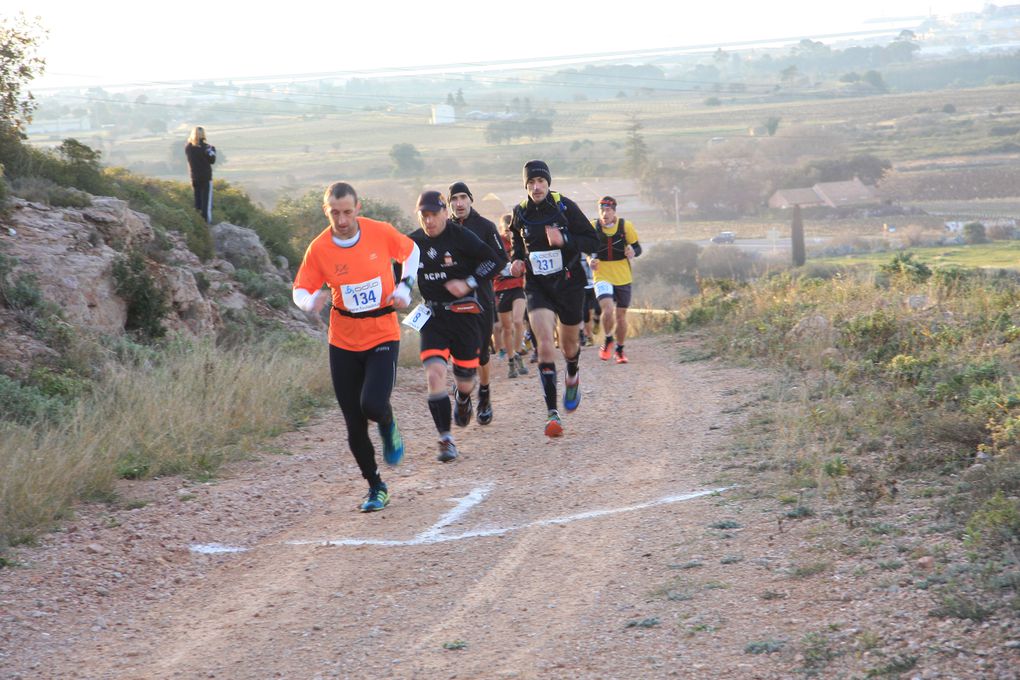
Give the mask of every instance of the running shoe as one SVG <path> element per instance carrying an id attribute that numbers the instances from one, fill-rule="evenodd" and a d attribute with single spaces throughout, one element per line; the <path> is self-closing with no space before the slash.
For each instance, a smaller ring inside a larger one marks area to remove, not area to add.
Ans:
<path id="1" fill-rule="evenodd" d="M 508 362 L 508 378 L 511 379 L 517 378 L 519 373 L 518 368 L 518 364 L 519 356 L 511 356 Z"/>
<path id="2" fill-rule="evenodd" d="M 469 424 L 473 411 L 473 404 L 469 395 L 466 401 L 462 402 L 458 393 L 455 399 L 454 421 L 457 426 L 464 427 Z"/>
<path id="3" fill-rule="evenodd" d="M 387 427 L 378 423 L 378 429 L 383 445 L 383 455 L 385 463 L 391 466 L 395 466 L 400 463 L 404 455 L 404 446 L 401 434 L 394 419 Z"/>
<path id="4" fill-rule="evenodd" d="M 518 372 L 519 375 L 526 375 L 530 372 L 528 368 L 524 362 L 522 355 L 517 355 L 516 359 Z"/>
<path id="5" fill-rule="evenodd" d="M 562 435 L 563 430 L 561 421 L 557 410 L 553 409 L 548 412 L 548 419 L 545 428 L 545 434 L 549 437 L 557 437 Z"/>
<path id="6" fill-rule="evenodd" d="M 458 451 L 452 439 L 439 439 L 439 453 L 436 459 L 441 462 L 449 462 L 455 460 L 458 456 Z"/>
<path id="7" fill-rule="evenodd" d="M 505 359 L 507 354 L 505 349 L 500 349 L 498 354 L 498 358 L 501 360 Z"/>
<path id="8" fill-rule="evenodd" d="M 593 346 L 594 344 L 594 339 L 592 335 L 586 335 L 585 341 L 583 344 L 586 346 Z"/>
<path id="9" fill-rule="evenodd" d="M 383 483 L 371 486 L 365 500 L 359 507 L 361 512 L 371 512 L 381 510 L 388 505 L 390 498 L 386 485 Z"/>
<path id="10" fill-rule="evenodd" d="M 565 411 L 569 413 L 574 411 L 578 408 L 581 398 L 579 388 L 579 375 L 576 375 L 573 384 L 570 385 L 569 378 L 565 379 L 565 387 L 563 399 L 563 404 Z"/>
<path id="11" fill-rule="evenodd" d="M 601 345 L 599 352 L 600 359 L 604 361 L 608 361 L 612 354 L 613 350 L 614 343 L 612 342 Z"/>
<path id="12" fill-rule="evenodd" d="M 622 348 L 617 348 L 615 359 L 615 363 L 620 364 L 625 364 L 629 362 L 623 351 Z"/>
<path id="13" fill-rule="evenodd" d="M 477 415 L 477 421 L 479 425 L 487 425 L 492 422 L 493 414 L 492 404 L 490 400 L 485 400 L 484 402 L 480 400 L 479 403 Z"/>

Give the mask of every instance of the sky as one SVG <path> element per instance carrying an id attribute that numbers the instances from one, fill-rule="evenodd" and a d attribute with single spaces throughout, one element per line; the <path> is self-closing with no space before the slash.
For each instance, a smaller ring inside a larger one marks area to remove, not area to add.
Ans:
<path id="1" fill-rule="evenodd" d="M 374 69 L 469 63 L 745 41 L 803 35 L 819 36 L 865 29 L 864 20 L 882 17 L 941 15 L 981 11 L 981 0 L 857 0 L 847 3 L 823 3 L 816 0 L 718 0 L 689 7 L 660 0 L 624 0 L 599 4 L 586 0 L 548 0 L 541 2 L 414 3 L 410 0 L 377 0 L 366 2 L 326 2 L 295 0 L 277 4 L 192 1 L 157 3 L 114 0 L 6 0 L 0 14 L 38 16 L 48 33 L 38 52 L 47 61 L 46 73 L 35 81 L 33 90 L 63 85 L 100 86 L 315 73 L 356 72 Z"/>

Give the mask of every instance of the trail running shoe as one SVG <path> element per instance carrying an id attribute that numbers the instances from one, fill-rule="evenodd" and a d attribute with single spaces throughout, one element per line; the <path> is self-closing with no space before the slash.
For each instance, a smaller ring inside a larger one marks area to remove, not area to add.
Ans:
<path id="1" fill-rule="evenodd" d="M 545 428 L 545 435 L 551 438 L 561 436 L 563 431 L 562 424 L 557 410 L 553 409 L 548 412 L 548 419 Z"/>
<path id="2" fill-rule="evenodd" d="M 385 484 L 381 484 L 377 486 L 371 486 L 365 500 L 359 507 L 361 512 L 371 512 L 381 510 L 388 505 L 390 498 L 387 488 Z"/>
<path id="3" fill-rule="evenodd" d="M 499 360 L 502 360 L 506 358 L 507 353 L 505 349 L 500 349 L 498 355 Z"/>
<path id="4" fill-rule="evenodd" d="M 517 355 L 516 359 L 518 372 L 519 375 L 526 375 L 530 372 L 528 368 L 524 362 L 522 355 Z"/>
<path id="5" fill-rule="evenodd" d="M 570 385 L 569 378 L 565 379 L 565 387 L 563 399 L 563 404 L 565 411 L 569 413 L 575 411 L 578 407 L 581 399 L 579 389 L 579 375 L 576 375 L 573 384 Z"/>
<path id="6" fill-rule="evenodd" d="M 610 342 L 605 344 L 601 345 L 599 352 L 600 359 L 607 362 L 612 354 L 614 343 Z"/>
<path id="7" fill-rule="evenodd" d="M 436 459 L 443 463 L 455 460 L 458 456 L 458 451 L 452 439 L 441 439 L 439 442 L 439 453 Z"/>
<path id="8" fill-rule="evenodd" d="M 508 378 L 511 379 L 517 378 L 519 373 L 518 368 L 518 362 L 519 356 L 514 356 L 509 358 L 508 365 Z"/>
<path id="9" fill-rule="evenodd" d="M 383 445 L 383 455 L 385 463 L 391 466 L 396 466 L 401 462 L 404 455 L 404 446 L 401 434 L 394 419 L 387 427 L 379 423 L 378 428 Z"/>
<path id="10" fill-rule="evenodd" d="M 469 424 L 473 411 L 473 405 L 470 395 L 465 402 L 461 402 L 459 392 L 455 398 L 454 422 L 457 426 L 464 427 Z"/>
<path id="11" fill-rule="evenodd" d="M 617 348 L 615 359 L 615 363 L 620 364 L 624 364 L 628 363 L 628 360 L 621 348 Z"/>
<path id="12" fill-rule="evenodd" d="M 483 402 L 480 399 L 477 415 L 477 421 L 479 425 L 487 425 L 492 422 L 493 412 L 491 401 L 487 400 Z"/>
<path id="13" fill-rule="evenodd" d="M 593 346 L 594 344 L 594 339 L 592 335 L 586 335 L 584 346 Z"/>

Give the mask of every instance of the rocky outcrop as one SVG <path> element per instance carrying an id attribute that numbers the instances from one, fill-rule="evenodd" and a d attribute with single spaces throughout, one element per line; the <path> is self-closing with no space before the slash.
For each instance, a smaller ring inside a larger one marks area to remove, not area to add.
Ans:
<path id="1" fill-rule="evenodd" d="M 290 273 L 275 266 L 253 230 L 223 223 L 214 228 L 218 257 L 204 263 L 186 247 L 184 237 L 174 232 L 157 235 L 148 216 L 131 209 L 125 201 L 108 197 L 94 197 L 91 206 L 84 208 L 57 208 L 12 198 L 0 237 L 0 252 L 15 264 L 8 276 L 10 282 L 28 274 L 44 300 L 58 306 L 65 321 L 73 327 L 104 335 L 122 335 L 127 317 L 127 302 L 118 295 L 113 273 L 114 263 L 128 252 L 143 252 L 149 276 L 167 293 L 171 311 L 162 321 L 169 332 L 198 336 L 213 335 L 222 327 L 224 310 L 246 310 L 262 316 L 271 316 L 289 327 L 316 333 L 321 332 L 315 320 L 291 309 L 277 310 L 246 296 L 233 275 L 237 268 L 250 269 L 289 287 Z M 25 322 L 25 315 L 0 307 L 0 328 L 5 338 L 0 369 L 9 372 L 11 364 L 23 364 L 60 350 L 39 342 Z"/>

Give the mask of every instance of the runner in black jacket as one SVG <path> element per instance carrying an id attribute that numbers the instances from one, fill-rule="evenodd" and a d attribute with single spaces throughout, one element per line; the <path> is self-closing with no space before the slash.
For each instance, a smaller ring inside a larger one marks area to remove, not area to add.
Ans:
<path id="1" fill-rule="evenodd" d="M 484 310 L 478 317 L 481 341 L 478 372 L 479 378 L 479 396 L 477 418 L 479 425 L 488 425 L 493 417 L 490 394 L 490 346 L 496 314 L 494 293 L 491 280 L 485 279 L 479 281 L 478 296 Z M 470 230 L 492 249 L 496 256 L 499 269 L 504 269 L 508 264 L 508 257 L 504 249 L 502 240 L 494 223 L 480 215 L 472 206 L 473 196 L 466 183 L 459 181 L 450 185 L 448 193 L 453 222 Z"/>
<path id="2" fill-rule="evenodd" d="M 511 274 L 515 276 L 527 271 L 526 291 L 530 323 L 538 344 L 539 368 L 548 413 L 545 434 L 552 437 L 562 435 L 562 426 L 556 406 L 557 397 L 555 355 L 553 332 L 557 315 L 559 319 L 559 342 L 566 364 L 565 386 L 563 405 L 567 412 L 575 411 L 580 401 L 578 363 L 580 353 L 579 336 L 583 314 L 584 292 L 587 280 L 581 261 L 583 253 L 596 251 L 599 244 L 597 235 L 589 220 L 574 202 L 550 190 L 551 174 L 547 164 L 539 159 L 525 163 L 523 175 L 528 198 L 515 208 L 511 225 L 513 248 Z"/>
<path id="3" fill-rule="evenodd" d="M 479 362 L 480 344 L 477 315 L 483 312 L 475 293 L 483 280 L 490 280 L 499 269 L 494 252 L 469 230 L 449 220 L 446 204 L 441 193 L 427 190 L 418 198 L 417 211 L 421 228 L 409 235 L 420 249 L 418 286 L 430 316 L 419 329 L 421 336 L 420 355 L 427 379 L 429 408 L 440 436 L 438 460 L 445 462 L 455 459 L 458 453 L 450 432 L 451 406 L 447 387 L 447 362 L 452 361 L 457 390 L 456 425 L 463 427 L 469 423 L 472 411 L 471 395 Z"/>

